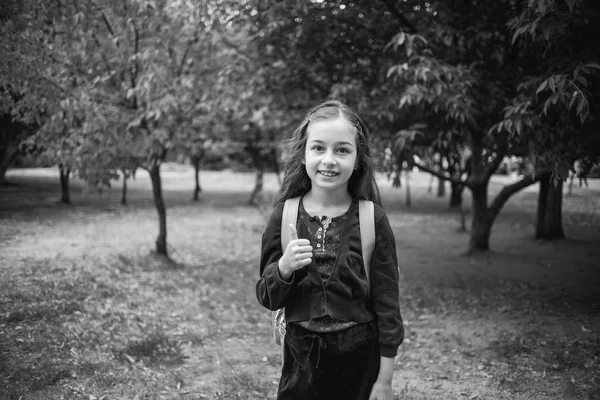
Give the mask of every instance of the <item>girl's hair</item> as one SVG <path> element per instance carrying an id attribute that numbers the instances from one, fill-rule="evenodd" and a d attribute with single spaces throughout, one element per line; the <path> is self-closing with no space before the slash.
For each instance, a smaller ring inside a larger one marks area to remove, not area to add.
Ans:
<path id="1" fill-rule="evenodd" d="M 358 150 L 357 155 L 357 165 L 348 182 L 348 191 L 353 199 L 366 199 L 381 205 L 380 197 L 374 174 L 368 139 L 368 130 L 366 125 L 356 112 L 346 105 L 336 100 L 328 100 L 311 109 L 294 132 L 292 137 L 289 141 L 291 145 L 289 157 L 285 166 L 283 182 L 274 200 L 275 205 L 284 202 L 288 199 L 302 195 L 309 191 L 311 187 L 311 181 L 302 162 L 305 156 L 305 148 L 307 140 L 307 130 L 311 122 L 344 118 L 356 131 L 356 138 Z"/>

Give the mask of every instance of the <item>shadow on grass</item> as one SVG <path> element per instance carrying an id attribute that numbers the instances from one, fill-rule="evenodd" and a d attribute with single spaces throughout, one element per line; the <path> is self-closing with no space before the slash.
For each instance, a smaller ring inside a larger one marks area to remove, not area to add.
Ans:
<path id="1" fill-rule="evenodd" d="M 36 305 L 26 305 L 21 309 L 15 310 L 8 313 L 5 317 L 0 316 L 0 322 L 10 323 L 33 322 L 40 320 L 46 319 L 48 320 L 57 318 L 61 315 L 66 315 L 82 311 L 80 304 L 76 302 L 64 302 L 54 305 L 47 304 L 35 306 Z"/>
<path id="2" fill-rule="evenodd" d="M 161 331 L 156 331 L 149 334 L 141 340 L 134 341 L 130 341 L 125 348 L 115 350 L 114 352 L 118 359 L 123 362 L 135 363 L 141 361 L 146 365 L 154 366 L 157 365 L 170 366 L 182 364 L 186 358 L 182 350 L 181 343 Z"/>
<path id="3" fill-rule="evenodd" d="M 0 364 L 0 382 L 2 382 L 0 390 L 0 398 L 4 399 L 21 398 L 23 393 L 39 391 L 49 386 L 53 386 L 63 379 L 69 379 L 73 377 L 73 373 L 70 366 L 66 364 L 46 362 L 33 365 L 11 365 L 9 366 Z"/>

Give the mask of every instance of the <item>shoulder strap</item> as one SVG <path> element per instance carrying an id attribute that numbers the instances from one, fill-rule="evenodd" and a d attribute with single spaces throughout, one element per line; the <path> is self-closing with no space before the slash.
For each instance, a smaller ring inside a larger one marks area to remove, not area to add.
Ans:
<path id="1" fill-rule="evenodd" d="M 370 273 L 371 259 L 375 243 L 375 228 L 374 205 L 373 201 L 363 200 L 359 200 L 359 219 L 361 238 L 362 254 L 365 271 L 368 279 L 370 279 Z"/>
<path id="2" fill-rule="evenodd" d="M 290 240 L 291 234 L 290 224 L 296 225 L 299 205 L 300 197 L 294 197 L 286 200 L 284 204 L 281 223 L 281 244 L 282 252 L 286 252 L 285 251 Z"/>

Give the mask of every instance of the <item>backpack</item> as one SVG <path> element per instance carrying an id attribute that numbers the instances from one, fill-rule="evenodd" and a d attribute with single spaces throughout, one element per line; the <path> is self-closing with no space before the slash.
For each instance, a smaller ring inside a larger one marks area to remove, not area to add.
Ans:
<path id="1" fill-rule="evenodd" d="M 364 268 L 368 279 L 370 278 L 370 269 L 371 259 L 375 243 L 375 229 L 374 206 L 373 201 L 363 200 L 359 200 L 359 220 L 362 252 Z M 291 232 L 289 224 L 296 225 L 300 196 L 285 200 L 283 211 L 281 225 L 281 243 L 282 251 L 285 251 L 290 240 Z M 272 312 L 272 327 L 274 340 L 276 344 L 281 346 L 286 332 L 286 325 L 284 307 Z"/>

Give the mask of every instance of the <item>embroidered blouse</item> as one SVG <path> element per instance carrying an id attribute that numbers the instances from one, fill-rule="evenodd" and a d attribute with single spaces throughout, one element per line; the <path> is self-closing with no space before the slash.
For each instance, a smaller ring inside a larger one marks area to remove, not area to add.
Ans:
<path id="1" fill-rule="evenodd" d="M 340 216 L 332 217 L 323 216 L 321 217 L 309 215 L 303 206 L 303 202 L 300 201 L 298 212 L 298 218 L 302 220 L 308 228 L 310 235 L 310 241 L 313 248 L 313 258 L 324 285 L 326 285 L 335 265 L 335 260 L 339 249 L 341 238 L 341 231 L 342 225 L 348 220 L 348 212 L 354 208 L 354 203 L 350 206 L 349 210 Z M 355 325 L 356 321 L 345 321 L 333 318 L 329 315 L 327 315 L 304 321 L 299 321 L 298 324 L 309 330 L 319 332 L 329 332 L 340 331 Z"/>

